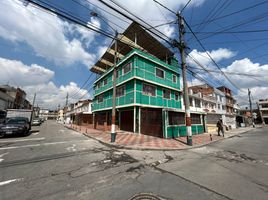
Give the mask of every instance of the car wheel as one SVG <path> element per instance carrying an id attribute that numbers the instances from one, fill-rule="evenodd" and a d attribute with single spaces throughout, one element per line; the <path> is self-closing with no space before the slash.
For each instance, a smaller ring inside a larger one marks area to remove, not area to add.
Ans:
<path id="1" fill-rule="evenodd" d="M 5 136 L 4 133 L 0 133 L 0 138 L 3 138 Z"/>

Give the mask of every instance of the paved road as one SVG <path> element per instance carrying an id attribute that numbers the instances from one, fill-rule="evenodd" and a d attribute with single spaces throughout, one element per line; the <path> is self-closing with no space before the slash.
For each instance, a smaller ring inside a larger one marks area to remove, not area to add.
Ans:
<path id="1" fill-rule="evenodd" d="M 259 168 L 251 176 L 255 177 L 254 181 L 258 181 L 258 187 L 266 187 L 267 173 L 261 170 L 267 170 L 267 149 L 260 151 L 264 154 L 259 154 L 259 149 L 264 147 L 265 139 L 260 139 L 265 134 L 261 133 L 243 134 L 242 137 L 230 139 L 212 145 L 206 148 L 184 151 L 150 151 L 120 150 L 105 146 L 74 131 L 68 129 L 52 121 L 47 121 L 39 127 L 35 127 L 35 131 L 29 137 L 17 137 L 0 139 L 0 194 L 1 200 L 10 199 L 108 199 L 129 199 L 136 194 L 143 192 L 150 193 L 160 196 L 164 199 L 229 199 L 235 197 L 230 192 L 213 187 L 213 180 L 207 179 L 208 183 L 200 181 L 197 177 L 205 176 L 215 163 L 219 162 L 223 165 L 230 162 L 231 168 L 240 164 L 243 173 L 247 171 L 245 166 L 254 164 Z M 243 142 L 251 139 L 243 139 L 247 136 L 260 142 L 250 146 L 252 154 L 245 153 L 243 164 L 236 161 L 232 162 L 224 157 L 226 151 L 237 159 L 243 159 L 237 156 L 238 152 L 246 150 L 248 146 Z M 235 181 L 226 173 L 222 173 L 220 167 L 218 172 L 213 175 L 222 174 L 220 181 L 223 186 Z M 243 148 L 235 149 L 237 141 Z M 264 190 L 257 198 L 261 199 Z M 207 149 L 214 149 L 212 153 Z M 240 187 L 236 194 L 241 192 Z M 199 162 L 204 164 L 199 167 Z M 249 160 L 254 158 L 255 162 Z"/>

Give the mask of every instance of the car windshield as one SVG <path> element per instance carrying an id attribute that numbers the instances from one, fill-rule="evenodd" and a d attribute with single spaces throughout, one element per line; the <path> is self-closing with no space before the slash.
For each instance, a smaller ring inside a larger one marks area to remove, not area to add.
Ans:
<path id="1" fill-rule="evenodd" d="M 7 122 L 7 124 L 23 124 L 27 121 L 23 119 L 19 119 L 15 118 L 16 119 L 9 119 Z"/>

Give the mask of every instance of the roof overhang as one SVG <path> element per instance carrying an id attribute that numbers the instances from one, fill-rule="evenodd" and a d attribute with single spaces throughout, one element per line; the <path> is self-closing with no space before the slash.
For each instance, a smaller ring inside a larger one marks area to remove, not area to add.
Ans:
<path id="1" fill-rule="evenodd" d="M 120 60 L 122 58 L 132 50 L 137 49 L 144 51 L 156 57 L 161 60 L 165 60 L 175 54 L 171 51 L 159 41 L 150 34 L 144 29 L 136 23 L 134 21 L 123 33 L 118 35 L 117 46 L 117 56 Z M 113 43 L 110 48 L 108 48 L 101 58 L 96 62 L 96 64 L 91 67 L 90 71 L 98 74 L 102 74 L 112 67 L 114 62 L 115 47 L 115 43 Z"/>

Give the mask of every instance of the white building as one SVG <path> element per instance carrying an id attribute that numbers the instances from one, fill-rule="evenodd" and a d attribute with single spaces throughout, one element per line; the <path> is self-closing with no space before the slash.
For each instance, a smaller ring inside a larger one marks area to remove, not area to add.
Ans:
<path id="1" fill-rule="evenodd" d="M 260 111 L 260 113 L 263 123 L 268 124 L 268 99 L 260 99 L 258 102 L 259 107 Z"/>

